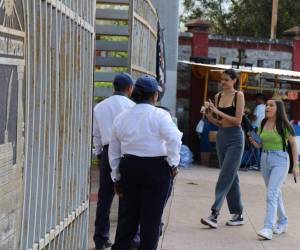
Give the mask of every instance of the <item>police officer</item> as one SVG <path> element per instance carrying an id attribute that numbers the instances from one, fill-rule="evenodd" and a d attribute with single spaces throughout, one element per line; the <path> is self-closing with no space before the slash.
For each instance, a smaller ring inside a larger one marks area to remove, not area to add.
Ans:
<path id="1" fill-rule="evenodd" d="M 131 241 L 140 224 L 140 234 L 141 240 L 139 250 L 155 250 L 158 243 L 161 219 L 166 201 L 171 180 L 177 173 L 177 168 L 180 158 L 179 154 L 180 150 L 182 134 L 177 128 L 167 111 L 155 107 L 160 89 L 155 78 L 148 76 L 142 76 L 136 82 L 134 100 L 137 104 L 132 108 L 122 113 L 115 119 L 112 130 L 112 135 L 109 150 L 109 159 L 112 170 L 111 174 L 118 195 L 122 197 L 124 204 L 123 210 L 119 217 L 115 241 L 112 250 L 129 250 Z"/>
<path id="2" fill-rule="evenodd" d="M 104 249 L 109 247 L 112 245 L 109 239 L 110 222 L 109 220 L 110 210 L 115 192 L 114 191 L 114 186 L 110 174 L 111 171 L 108 159 L 108 145 L 111 138 L 111 129 L 115 117 L 123 111 L 132 107 L 136 104 L 128 98 L 131 94 L 133 89 L 133 79 L 128 73 L 121 73 L 116 76 L 113 83 L 115 92 L 112 96 L 106 99 L 95 106 L 94 111 L 93 136 L 93 140 L 95 147 L 95 154 L 99 156 L 102 150 L 100 166 L 100 181 L 96 214 L 94 238 L 96 249 Z"/>

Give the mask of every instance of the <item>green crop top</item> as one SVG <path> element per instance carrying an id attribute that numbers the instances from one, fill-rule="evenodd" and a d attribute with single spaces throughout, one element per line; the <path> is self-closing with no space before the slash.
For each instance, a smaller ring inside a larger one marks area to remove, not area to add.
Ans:
<path id="1" fill-rule="evenodd" d="M 281 136 L 277 133 L 277 131 L 262 130 L 261 134 L 260 135 L 262 142 L 262 146 L 264 150 L 274 151 L 278 151 L 283 150 L 282 140 Z M 286 140 L 287 140 L 289 135 L 288 131 L 286 131 L 287 136 Z"/>

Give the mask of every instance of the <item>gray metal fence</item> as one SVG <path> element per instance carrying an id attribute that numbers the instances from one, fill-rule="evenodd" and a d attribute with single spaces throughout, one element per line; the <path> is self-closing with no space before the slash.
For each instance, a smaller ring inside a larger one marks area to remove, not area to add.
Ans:
<path id="1" fill-rule="evenodd" d="M 112 88 L 96 87 L 102 83 L 112 82 L 117 73 L 121 71 L 126 71 L 132 74 L 135 78 L 145 74 L 156 76 L 156 55 L 158 18 L 156 10 L 151 0 L 97 0 L 96 25 L 95 29 L 96 33 L 96 48 L 95 71 L 95 80 L 97 83 L 95 89 L 95 96 L 99 96 L 106 97 L 112 94 Z"/>
<path id="2" fill-rule="evenodd" d="M 20 244 L 20 249 L 76 249 L 83 250 L 88 248 L 88 218 L 89 196 L 89 176 L 92 114 L 93 80 L 94 21 L 95 0 L 23 0 L 24 11 L 26 19 L 26 36 L 27 52 L 26 65 L 25 126 L 24 198 Z"/>
<path id="3" fill-rule="evenodd" d="M 138 0 L 130 0 L 130 30 L 129 43 L 130 47 L 129 52 L 129 60 L 130 58 L 129 67 L 129 72 L 136 78 L 142 75 L 147 74 L 156 77 L 156 58 L 157 36 L 157 32 L 158 18 L 156 10 L 153 5 L 152 0 L 146 0 L 142 1 Z"/>

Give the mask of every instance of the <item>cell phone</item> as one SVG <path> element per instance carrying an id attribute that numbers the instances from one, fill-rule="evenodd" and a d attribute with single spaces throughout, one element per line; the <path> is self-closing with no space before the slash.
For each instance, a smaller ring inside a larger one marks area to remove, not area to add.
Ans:
<path id="1" fill-rule="evenodd" d="M 253 130 L 248 133 L 250 133 L 250 137 L 258 144 L 262 144 L 262 141 L 259 135 Z"/>

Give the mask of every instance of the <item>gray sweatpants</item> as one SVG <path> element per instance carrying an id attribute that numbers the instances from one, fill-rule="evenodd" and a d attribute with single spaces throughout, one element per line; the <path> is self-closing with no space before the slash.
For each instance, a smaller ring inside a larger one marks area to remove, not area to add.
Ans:
<path id="1" fill-rule="evenodd" d="M 220 171 L 218 180 L 216 185 L 215 194 L 215 201 L 211 208 L 212 212 L 218 214 L 226 197 L 228 205 L 229 210 L 231 214 L 238 214 L 242 213 L 243 209 L 239 184 L 238 171 L 240 164 L 244 148 L 244 133 L 240 127 L 232 127 L 228 128 L 220 128 L 217 135 L 217 151 L 220 167 Z"/>

